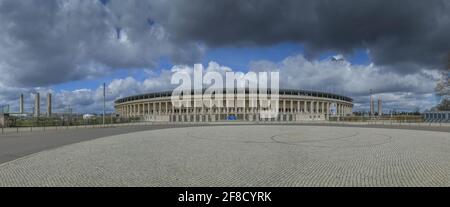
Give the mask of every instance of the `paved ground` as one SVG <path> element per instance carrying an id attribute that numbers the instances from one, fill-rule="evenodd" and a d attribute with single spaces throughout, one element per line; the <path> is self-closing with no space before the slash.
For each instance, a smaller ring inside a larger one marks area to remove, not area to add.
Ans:
<path id="1" fill-rule="evenodd" d="M 17 134 L 13 133 L 9 135 L 4 135 L 0 136 L 0 164 L 9 161 L 31 154 L 65 145 L 94 139 L 102 137 L 133 132 L 147 130 L 161 129 L 165 128 L 180 127 L 175 125 L 147 125 L 141 126 L 135 125 L 137 126 L 126 126 L 102 128 L 83 128 L 66 130 L 62 129 L 58 131 L 52 130 L 37 132 L 22 132 Z"/>
<path id="2" fill-rule="evenodd" d="M 210 126 L 200 127 L 155 130 L 112 136 L 60 147 L 35 154 L 0 165 L 0 186 L 450 186 L 450 133 L 444 132 L 346 127 L 316 126 Z"/>
<path id="3" fill-rule="evenodd" d="M 122 134 L 139 131 L 160 129 L 169 128 L 190 127 L 190 125 L 178 125 L 142 125 L 126 126 L 102 128 L 86 128 L 71 129 L 67 130 L 63 128 L 57 131 L 53 129 L 47 129 L 47 131 L 39 131 L 35 130 L 31 132 L 21 130 L 21 133 L 16 133 L 14 129 L 9 130 L 8 134 L 0 136 L 0 164 L 6 162 L 31 154 L 65 145 L 113 135 Z M 450 132 L 450 127 L 429 126 L 401 125 L 396 124 L 392 125 L 372 125 L 363 124 L 359 125 L 351 124 L 315 123 L 283 123 L 273 124 L 273 123 L 269 125 L 282 125 L 321 126 L 356 127 L 369 128 L 388 128 L 399 129 L 420 130 L 435 131 Z M 219 125 L 223 125 L 226 123 L 216 123 Z M 237 125 L 242 124 L 238 122 Z"/>

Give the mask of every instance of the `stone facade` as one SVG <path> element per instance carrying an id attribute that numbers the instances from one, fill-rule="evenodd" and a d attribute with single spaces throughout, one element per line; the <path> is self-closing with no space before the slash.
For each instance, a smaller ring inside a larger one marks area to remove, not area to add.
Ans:
<path id="1" fill-rule="evenodd" d="M 233 116 L 233 120 L 244 121 L 289 121 L 293 122 L 307 120 L 326 120 L 332 116 L 347 116 L 352 114 L 352 99 L 347 97 L 329 93 L 309 91 L 293 90 L 280 90 L 278 103 L 279 107 L 279 112 L 276 118 L 267 119 L 260 116 L 260 112 L 265 104 L 261 101 L 256 101 L 251 94 L 245 94 L 245 105 L 244 100 L 238 99 L 235 94 L 233 100 L 224 95 L 222 107 L 215 107 L 211 108 L 203 106 L 201 96 L 192 95 L 187 97 L 189 101 L 192 96 L 191 107 L 184 107 L 178 108 L 173 105 L 171 99 L 171 92 L 165 92 L 146 94 L 128 97 L 120 99 L 115 102 L 115 107 L 116 113 L 125 118 L 141 118 L 147 121 L 176 122 L 212 122 L 229 120 Z M 330 114 L 330 108 L 332 103 L 336 103 L 336 115 Z M 195 108 L 193 104 L 197 104 Z M 231 103 L 234 103 L 231 108 Z"/>

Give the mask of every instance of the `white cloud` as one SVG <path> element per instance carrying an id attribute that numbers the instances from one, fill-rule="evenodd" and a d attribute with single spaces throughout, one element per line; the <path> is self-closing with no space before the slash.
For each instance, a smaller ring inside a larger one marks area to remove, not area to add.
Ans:
<path id="1" fill-rule="evenodd" d="M 386 107 L 393 108 L 400 110 L 413 110 L 417 107 L 424 109 L 432 107 L 435 103 L 433 96 L 434 88 L 439 75 L 439 70 L 424 69 L 412 74 L 399 74 L 382 67 L 373 65 L 354 65 L 342 59 L 338 61 L 332 60 L 332 58 L 320 61 L 309 61 L 301 55 L 298 55 L 285 58 L 282 62 L 259 61 L 255 61 L 250 64 L 250 70 L 257 71 L 280 71 L 280 82 L 282 88 L 307 89 L 326 91 L 349 96 L 355 99 L 355 110 L 363 110 L 368 108 L 369 94 L 371 88 L 376 95 L 382 98 Z"/>

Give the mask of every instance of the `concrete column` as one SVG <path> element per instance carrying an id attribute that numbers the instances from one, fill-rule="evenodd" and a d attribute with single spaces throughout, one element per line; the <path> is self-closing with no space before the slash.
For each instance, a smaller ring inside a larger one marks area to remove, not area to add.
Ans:
<path id="1" fill-rule="evenodd" d="M 338 103 L 336 103 L 336 115 L 340 115 L 340 104 Z"/>
<path id="2" fill-rule="evenodd" d="M 307 114 L 307 101 L 302 101 L 304 102 L 304 107 L 303 105 L 304 110 L 303 108 L 305 114 L 306 112 Z"/>
<path id="3" fill-rule="evenodd" d="M 36 93 L 35 98 L 35 108 L 34 115 L 35 117 L 39 117 L 40 113 L 40 94 L 38 93 Z"/>
<path id="4" fill-rule="evenodd" d="M 148 115 L 149 111 L 149 104 L 150 103 L 146 102 L 144 104 L 144 115 Z"/>
<path id="5" fill-rule="evenodd" d="M 47 117 L 51 117 L 52 111 L 52 98 L 51 93 L 48 93 L 47 96 Z"/>
<path id="6" fill-rule="evenodd" d="M 237 118 L 238 113 L 237 112 L 238 108 L 237 107 L 237 100 L 236 93 L 233 97 L 234 109 L 233 107 L 234 113 L 234 114 L 236 117 Z"/>
<path id="7" fill-rule="evenodd" d="M 291 115 L 293 112 L 293 100 L 289 101 L 291 102 L 289 112 L 290 110 Z"/>
<path id="8" fill-rule="evenodd" d="M 209 109 L 209 116 L 211 121 L 216 121 L 214 120 L 213 119 L 213 109 L 212 104 L 208 105 L 210 106 Z M 214 116 L 215 118 L 215 115 Z"/>
<path id="9" fill-rule="evenodd" d="M 247 116 L 247 109 L 249 109 L 247 105 L 247 100 L 245 96 L 244 97 L 243 103 L 244 103 L 242 108 L 243 112 L 243 120 L 245 121 L 249 121 L 249 118 Z"/>
<path id="10" fill-rule="evenodd" d="M 137 105 L 133 104 L 131 106 L 131 116 L 134 117 L 135 117 L 136 106 Z"/>
<path id="11" fill-rule="evenodd" d="M 203 119 L 207 117 L 206 115 L 204 118 L 205 113 L 205 109 L 203 104 L 202 103 L 201 110 L 201 114 L 202 114 L 200 118 L 200 119 L 202 122 L 207 121 Z"/>
<path id="12" fill-rule="evenodd" d="M 316 108 L 315 108 L 317 115 L 319 112 L 319 103 L 320 102 L 316 101 Z"/>
<path id="13" fill-rule="evenodd" d="M 170 102 L 165 102 L 165 114 L 168 114 L 168 103 Z"/>
<path id="14" fill-rule="evenodd" d="M 322 102 L 322 114 L 325 114 L 325 102 Z"/>
<path id="15" fill-rule="evenodd" d="M 143 105 L 143 115 L 146 115 L 147 113 L 148 107 L 147 106 L 147 102 L 144 102 Z"/>
<path id="16" fill-rule="evenodd" d="M 19 109 L 19 113 L 22 114 L 24 113 L 24 97 L 22 93 L 20 96 L 20 98 L 19 103 L 20 101 L 19 105 L 20 103 Z"/>
<path id="17" fill-rule="evenodd" d="M 171 114 L 175 114 L 175 106 L 173 105 L 171 105 Z"/>
<path id="18" fill-rule="evenodd" d="M 310 113 L 314 113 L 314 105 L 313 101 L 310 101 Z"/>

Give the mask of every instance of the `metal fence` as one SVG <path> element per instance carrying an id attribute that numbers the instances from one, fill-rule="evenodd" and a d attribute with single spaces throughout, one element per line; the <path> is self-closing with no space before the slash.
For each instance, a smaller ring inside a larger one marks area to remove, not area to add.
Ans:
<path id="1" fill-rule="evenodd" d="M 220 125 L 253 125 L 257 124 L 266 125 L 289 125 L 304 124 L 311 125 L 318 124 L 325 125 L 366 126 L 376 125 L 377 126 L 383 125 L 390 126 L 431 127 L 450 127 L 450 123 L 435 123 L 415 122 L 417 123 L 409 122 L 411 123 L 388 121 L 379 121 L 357 122 L 348 122 L 340 121 L 342 122 L 319 121 L 294 121 L 296 122 L 270 121 L 247 122 L 241 121 L 224 121 L 220 122 L 141 122 L 119 123 L 100 125 L 84 125 L 62 126 L 52 126 L 30 127 L 17 127 L 1 128 L 1 135 L 7 135 L 24 133 L 37 132 L 51 131 L 68 130 L 78 129 L 97 128 L 106 128 L 128 126 L 141 126 L 162 125 L 185 126 L 197 126 Z"/>

